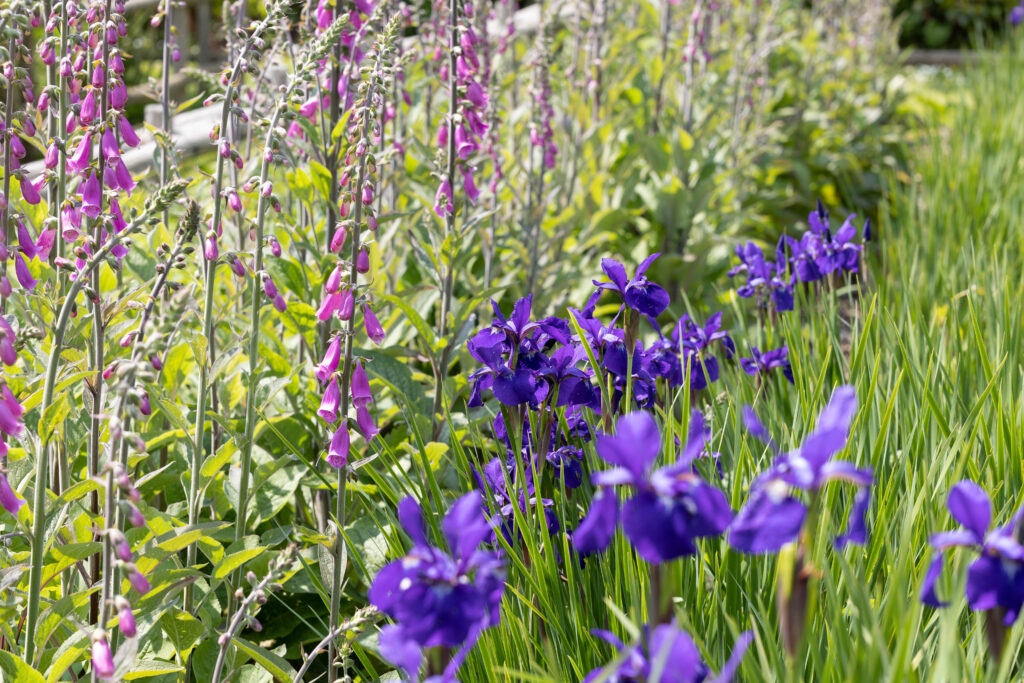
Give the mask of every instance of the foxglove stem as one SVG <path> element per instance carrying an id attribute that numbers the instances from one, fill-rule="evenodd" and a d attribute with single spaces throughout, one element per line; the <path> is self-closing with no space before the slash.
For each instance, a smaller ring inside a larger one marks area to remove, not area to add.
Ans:
<path id="1" fill-rule="evenodd" d="M 247 617 L 249 608 L 255 603 L 259 604 L 266 599 L 266 592 L 281 576 L 290 567 L 294 553 L 294 546 L 289 546 L 280 556 L 271 562 L 267 575 L 257 584 L 243 600 L 233 615 L 226 632 L 221 635 L 218 641 L 219 645 L 218 655 L 210 683 L 220 683 L 228 647 L 241 628 Z"/>
<path id="2" fill-rule="evenodd" d="M 214 343 L 213 316 L 217 259 L 207 259 L 203 249 L 205 289 L 203 333 L 207 346 L 207 356 L 200 364 L 200 373 L 197 398 L 188 505 L 189 525 L 198 523 L 200 504 L 199 473 L 201 469 L 204 446 L 207 397 L 209 390 L 209 351 Z M 275 4 L 270 8 L 265 19 L 258 24 L 247 42 L 242 48 L 230 72 L 223 100 L 219 133 L 223 136 L 227 129 L 236 87 L 243 71 L 250 48 L 277 18 L 281 10 L 280 4 Z M 213 192 L 213 214 L 212 229 L 216 230 L 222 221 L 222 194 L 225 157 L 218 153 Z M 185 587 L 183 611 L 191 613 L 194 600 L 194 586 L 190 583 Z M 193 566 L 196 560 L 197 544 L 193 543 L 188 546 L 186 557 L 187 566 Z"/>
<path id="3" fill-rule="evenodd" d="M 449 95 L 446 178 L 450 194 L 454 195 L 456 164 L 456 147 L 455 124 L 458 103 L 457 80 L 457 50 L 459 45 L 458 26 L 458 0 L 449 0 L 449 7 Z M 449 253 L 439 260 L 444 271 L 438 325 L 439 339 L 445 339 L 449 331 L 447 321 L 450 309 L 453 286 L 453 266 L 454 256 L 449 245 Z M 432 413 L 433 431 L 436 438 L 443 421 L 439 418 L 443 405 L 444 385 L 447 375 L 451 344 L 445 344 L 441 351 L 439 360 L 435 365 L 435 394 Z M 456 228 L 453 196 L 445 199 L 453 205 L 452 211 L 445 211 L 445 244 L 451 245 Z"/>
<path id="4" fill-rule="evenodd" d="M 651 121 L 651 131 L 655 134 L 658 130 L 663 106 L 664 88 L 668 71 L 669 40 L 672 17 L 673 0 L 662 0 L 662 9 L 660 45 L 661 72 L 656 89 L 654 115 Z"/>
<path id="5" fill-rule="evenodd" d="M 170 99 L 170 75 L 172 59 L 172 16 L 173 0 L 164 0 L 164 16 L 162 62 L 161 87 L 161 128 L 168 137 L 168 145 L 170 144 L 171 128 Z M 169 181 L 170 169 L 170 146 L 165 146 L 161 151 L 160 180 L 161 184 L 165 184 Z M 169 225 L 169 212 L 165 211 L 162 218 L 165 227 Z"/>
<path id="6" fill-rule="evenodd" d="M 33 506 L 31 556 L 25 647 L 25 660 L 32 663 L 35 652 L 35 633 L 39 615 L 42 568 L 45 539 L 46 494 L 47 488 L 49 452 L 49 438 L 43 438 L 36 464 Z M 77 296 L 93 271 L 102 263 L 119 240 L 112 236 L 87 263 L 85 267 L 71 283 L 57 318 L 53 334 L 53 344 L 48 360 L 42 400 L 39 413 L 44 415 L 53 402 L 53 397 L 66 328 Z M 127 237 L 139 230 L 148 217 L 144 214 L 123 230 L 120 237 Z M 185 183 L 180 183 L 177 189 L 178 193 L 184 190 Z"/>
<path id="7" fill-rule="evenodd" d="M 6 103 L 4 115 L 3 146 L 4 153 L 3 160 L 3 196 L 5 203 L 3 210 L 3 245 L 9 245 L 11 232 L 10 228 L 11 198 L 10 189 L 12 141 L 14 134 L 12 117 L 14 105 L 13 101 L 15 88 L 13 83 L 8 83 L 6 89 Z M 16 54 L 16 44 L 13 31 L 8 46 L 8 56 L 13 66 Z M 6 313 L 7 297 L 0 297 L 0 314 Z M 17 260 L 18 256 L 12 253 L 11 257 Z"/>
<path id="8" fill-rule="evenodd" d="M 89 476 L 95 478 L 99 474 L 100 441 L 103 425 L 101 417 L 102 413 L 104 356 L 104 333 L 103 310 L 100 294 L 100 268 L 96 267 L 91 274 L 91 286 L 97 298 L 92 302 L 92 343 L 91 352 L 94 375 L 92 387 L 87 387 L 93 395 L 93 406 L 90 422 L 89 443 L 87 456 Z M 109 61 L 109 43 L 105 35 L 111 12 L 111 0 L 105 0 L 101 24 L 102 64 L 104 75 L 100 89 L 100 136 L 106 129 L 107 124 L 109 76 L 106 72 Z M 93 234 L 94 244 L 101 244 L 104 230 L 104 192 L 99 193 L 99 214 L 93 221 Z M 100 577 L 101 558 L 95 554 L 90 557 L 91 580 L 94 585 Z M 90 605 L 90 619 L 94 624 L 99 615 L 99 594 L 92 593 Z M 102 184 L 106 163 L 106 156 L 101 149 L 98 155 L 98 177 Z M 92 514 L 98 517 L 99 509 L 98 491 L 91 494 Z"/>
<path id="9" fill-rule="evenodd" d="M 361 200 L 363 190 L 367 183 L 368 169 L 367 165 L 373 146 L 373 126 L 376 120 L 373 109 L 378 87 L 385 82 L 383 65 L 397 38 L 399 13 L 389 20 L 375 44 L 375 63 L 365 83 L 364 95 L 356 111 L 361 118 L 359 142 L 356 147 L 364 149 L 359 158 L 357 175 L 352 194 L 354 209 L 350 251 L 349 283 L 354 289 L 359 277 L 358 260 L 361 243 L 364 204 Z M 344 567 L 347 561 L 347 549 L 343 534 L 346 517 L 346 502 L 348 467 L 346 463 L 338 469 L 337 478 L 338 490 L 336 504 L 336 536 L 332 578 L 329 629 L 333 629 L 340 619 L 341 585 Z M 345 339 L 343 362 L 340 386 L 340 401 L 339 415 L 344 420 L 348 414 L 350 404 L 353 364 L 353 342 L 355 334 L 356 316 L 352 314 L 349 318 Z M 328 649 L 328 683 L 336 683 L 338 671 L 335 662 L 338 650 L 336 639 L 331 639 Z"/>

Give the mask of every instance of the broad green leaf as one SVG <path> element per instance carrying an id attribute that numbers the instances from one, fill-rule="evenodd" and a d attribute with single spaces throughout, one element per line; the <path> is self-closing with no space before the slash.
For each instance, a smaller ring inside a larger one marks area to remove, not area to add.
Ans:
<path id="1" fill-rule="evenodd" d="M 288 682 L 292 680 L 297 673 L 285 659 L 266 649 L 236 636 L 231 640 L 241 652 L 249 656 L 278 680 Z"/>
<path id="2" fill-rule="evenodd" d="M 267 548 L 260 547 L 242 550 L 231 554 L 224 557 L 214 570 L 213 575 L 214 579 L 220 579 L 224 578 L 247 562 L 265 553 Z"/>
<path id="3" fill-rule="evenodd" d="M 6 651 L 0 651 L 0 671 L 3 675 L 3 680 L 19 683 L 44 683 L 45 679 L 42 674 L 28 664 L 18 656 Z"/>
<path id="4" fill-rule="evenodd" d="M 205 628 L 199 620 L 177 608 L 172 608 L 161 617 L 159 624 L 163 631 L 174 645 L 175 651 L 183 657 L 187 657 L 190 652 L 205 632 Z"/>

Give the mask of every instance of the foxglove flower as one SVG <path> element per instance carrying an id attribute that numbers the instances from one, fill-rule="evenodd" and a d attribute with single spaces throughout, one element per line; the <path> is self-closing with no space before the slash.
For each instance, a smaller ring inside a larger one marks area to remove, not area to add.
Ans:
<path id="1" fill-rule="evenodd" d="M 332 437 L 329 447 L 326 459 L 328 464 L 335 469 L 339 469 L 347 464 L 350 450 L 350 438 L 347 423 L 347 419 L 343 418 L 339 424 Z"/>
<path id="2" fill-rule="evenodd" d="M 846 461 L 833 460 L 833 456 L 845 448 L 848 440 L 850 424 L 857 410 L 857 402 L 853 387 L 843 386 L 835 390 L 829 402 L 820 414 L 815 428 L 798 449 L 777 456 L 772 466 L 755 480 L 751 487 L 748 501 L 736 515 L 729 532 L 729 545 L 745 553 L 775 552 L 796 538 L 802 529 L 807 513 L 807 505 L 793 493 L 802 489 L 814 494 L 829 481 L 842 480 L 856 485 L 860 490 L 852 508 L 847 533 L 838 537 L 836 543 L 841 547 L 849 543 L 862 543 L 866 541 L 865 516 L 868 504 L 867 491 L 873 480 L 872 470 L 858 468 Z M 774 447 L 767 431 L 752 410 L 748 408 L 744 410 L 744 421 L 750 434 Z"/>
<path id="3" fill-rule="evenodd" d="M 621 519 L 623 533 L 641 557 L 653 565 L 696 553 L 695 539 L 723 534 L 732 519 L 732 512 L 723 493 L 705 482 L 693 470 L 692 463 L 700 454 L 708 437 L 706 425 L 697 411 L 692 415 L 687 443 L 676 462 L 657 469 L 653 466 L 661 450 L 662 438 L 654 418 L 647 412 L 634 412 L 619 418 L 614 436 L 602 435 L 597 440 L 598 456 L 617 467 L 591 475 L 593 483 L 603 489 L 595 498 L 590 510 L 572 538 L 577 551 L 586 554 L 603 550 L 611 540 L 617 520 Z M 614 488 L 628 485 L 632 492 L 620 510 Z"/>
<path id="4" fill-rule="evenodd" d="M 398 506 L 398 519 L 414 543 L 406 556 L 385 566 L 375 577 L 369 590 L 370 602 L 394 620 L 394 624 L 382 629 L 380 640 L 381 654 L 403 667 L 414 682 L 418 682 L 423 650 L 436 647 L 458 650 L 448 663 L 443 680 L 454 680 L 455 672 L 484 630 L 498 624 L 504 585 L 504 562 L 499 554 L 479 549 L 480 544 L 489 538 L 492 529 L 483 515 L 481 495 L 473 491 L 458 499 L 444 518 L 442 525 L 450 553 L 430 544 L 419 505 L 411 498 L 404 499 Z"/>
<path id="5" fill-rule="evenodd" d="M 26 502 L 18 496 L 11 486 L 6 476 L 0 472 L 0 504 L 7 512 L 16 517 L 20 509 Z"/>
<path id="6" fill-rule="evenodd" d="M 111 650 L 105 632 L 99 631 L 93 635 L 92 640 L 91 658 L 92 662 L 93 670 L 97 678 L 104 680 L 108 680 L 114 677 L 115 667 Z"/>
<path id="7" fill-rule="evenodd" d="M 650 633 L 648 637 L 633 645 L 625 645 L 613 633 L 596 629 L 593 634 L 613 645 L 619 652 L 615 664 L 595 669 L 584 679 L 583 683 L 594 683 L 601 681 L 608 683 L 700 683 L 709 679 L 710 671 L 707 665 L 702 661 L 700 653 L 690 636 L 673 623 L 657 625 Z M 730 657 L 717 676 L 711 679 L 709 683 L 727 683 L 732 680 L 753 637 L 750 631 L 741 634 Z"/>
<path id="8" fill-rule="evenodd" d="M 1024 606 L 1024 504 L 1017 510 L 1007 524 L 989 530 L 992 518 L 992 506 L 987 494 L 973 481 L 965 480 L 954 486 L 949 495 L 947 506 L 952 517 L 961 525 L 961 529 L 935 534 L 930 540 L 930 544 L 937 552 L 929 567 L 921 592 L 921 601 L 933 607 L 944 607 L 949 604 L 939 600 L 936 591 L 936 584 L 941 574 L 945 551 L 954 547 L 965 547 L 975 549 L 979 555 L 968 568 L 965 592 L 970 609 L 978 611 L 1002 610 L 1002 624 L 1010 627 L 1018 618 Z"/>

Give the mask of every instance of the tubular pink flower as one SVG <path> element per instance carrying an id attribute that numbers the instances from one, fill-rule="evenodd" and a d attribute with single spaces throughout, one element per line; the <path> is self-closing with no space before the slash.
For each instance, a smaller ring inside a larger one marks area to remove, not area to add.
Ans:
<path id="1" fill-rule="evenodd" d="M 364 324 L 367 335 L 376 345 L 380 345 L 384 341 L 385 333 L 378 319 L 368 305 L 364 305 L 363 309 L 364 319 Z"/>
<path id="2" fill-rule="evenodd" d="M 102 191 L 100 182 L 95 172 L 90 171 L 88 179 L 85 182 L 82 191 L 82 213 L 91 218 L 95 218 L 99 216 L 100 212 L 100 206 L 102 199 Z"/>
<path id="3" fill-rule="evenodd" d="M 115 672 L 115 668 L 111 650 L 104 634 L 98 637 L 94 636 L 91 654 L 93 670 L 98 679 L 107 680 L 113 678 Z"/>
<path id="4" fill-rule="evenodd" d="M 358 426 L 366 441 L 370 442 L 373 438 L 379 432 L 368 409 L 365 406 L 357 408 L 356 418 Z"/>
<path id="5" fill-rule="evenodd" d="M 25 503 L 24 499 L 19 498 L 10 485 L 8 480 L 4 474 L 0 473 L 0 504 L 7 512 L 16 517 L 20 509 Z"/>
<path id="6" fill-rule="evenodd" d="M 118 124 L 122 140 L 130 147 L 136 147 L 140 144 L 140 140 L 127 118 L 122 114 L 119 119 Z"/>
<path id="7" fill-rule="evenodd" d="M 90 88 L 88 92 L 81 102 L 79 113 L 79 120 L 85 125 L 91 124 L 95 118 L 96 111 L 95 90 Z"/>
<path id="8" fill-rule="evenodd" d="M 326 459 L 329 465 L 337 469 L 342 467 L 347 464 L 350 448 L 350 439 L 348 431 L 347 420 L 342 419 L 331 440 Z"/>
<path id="9" fill-rule="evenodd" d="M 323 396 L 320 407 L 317 414 L 329 423 L 333 424 L 337 419 L 337 414 L 340 404 L 340 391 L 336 376 L 332 375 L 331 380 Z"/>
<path id="10" fill-rule="evenodd" d="M 352 374 L 351 383 L 352 404 L 358 408 L 364 407 L 373 400 L 368 378 L 362 366 L 360 361 L 357 361 Z"/>
<path id="11" fill-rule="evenodd" d="M 319 366 L 315 376 L 322 383 L 326 381 L 337 369 L 341 358 L 341 335 L 336 335 L 331 341 Z"/>
<path id="12" fill-rule="evenodd" d="M 33 290 L 39 281 L 33 278 L 29 270 L 27 261 L 23 255 L 18 255 L 15 259 L 15 270 L 18 281 L 22 288 L 26 290 Z"/>

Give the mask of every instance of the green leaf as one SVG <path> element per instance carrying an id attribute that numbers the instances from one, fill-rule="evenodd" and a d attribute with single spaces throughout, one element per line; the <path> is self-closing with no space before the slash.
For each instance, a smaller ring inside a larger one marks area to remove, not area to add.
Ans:
<path id="1" fill-rule="evenodd" d="M 292 680 L 297 673 L 285 659 L 257 645 L 236 636 L 231 640 L 241 652 L 249 656 L 278 680 L 288 682 Z"/>
<path id="2" fill-rule="evenodd" d="M 0 651 L 0 671 L 3 675 L 3 680 L 21 683 L 45 683 L 44 676 L 16 655 L 5 651 Z"/>
<path id="3" fill-rule="evenodd" d="M 380 298 L 398 307 L 406 316 L 416 329 L 423 341 L 427 342 L 429 348 L 433 348 L 436 344 L 436 335 L 433 329 L 413 307 L 409 302 L 404 299 L 391 295 L 383 295 Z"/>
<path id="4" fill-rule="evenodd" d="M 132 680 L 164 675 L 184 671 L 184 668 L 169 662 L 154 660 L 136 660 L 127 674 L 125 674 L 121 680 Z"/>
<path id="5" fill-rule="evenodd" d="M 214 579 L 220 579 L 224 578 L 247 562 L 261 555 L 266 552 L 266 548 L 262 547 L 257 547 L 239 551 L 226 556 L 222 560 L 214 570 L 213 575 Z"/>
<path id="6" fill-rule="evenodd" d="M 174 645 L 175 652 L 185 659 L 205 632 L 205 628 L 199 620 L 177 608 L 172 608 L 161 617 L 159 622 L 165 635 L 169 638 Z"/>
<path id="7" fill-rule="evenodd" d="M 70 403 L 67 392 L 61 393 L 58 398 L 46 408 L 38 423 L 38 433 L 42 441 L 50 441 L 55 434 L 58 440 L 64 437 L 64 422 L 70 411 Z"/>

